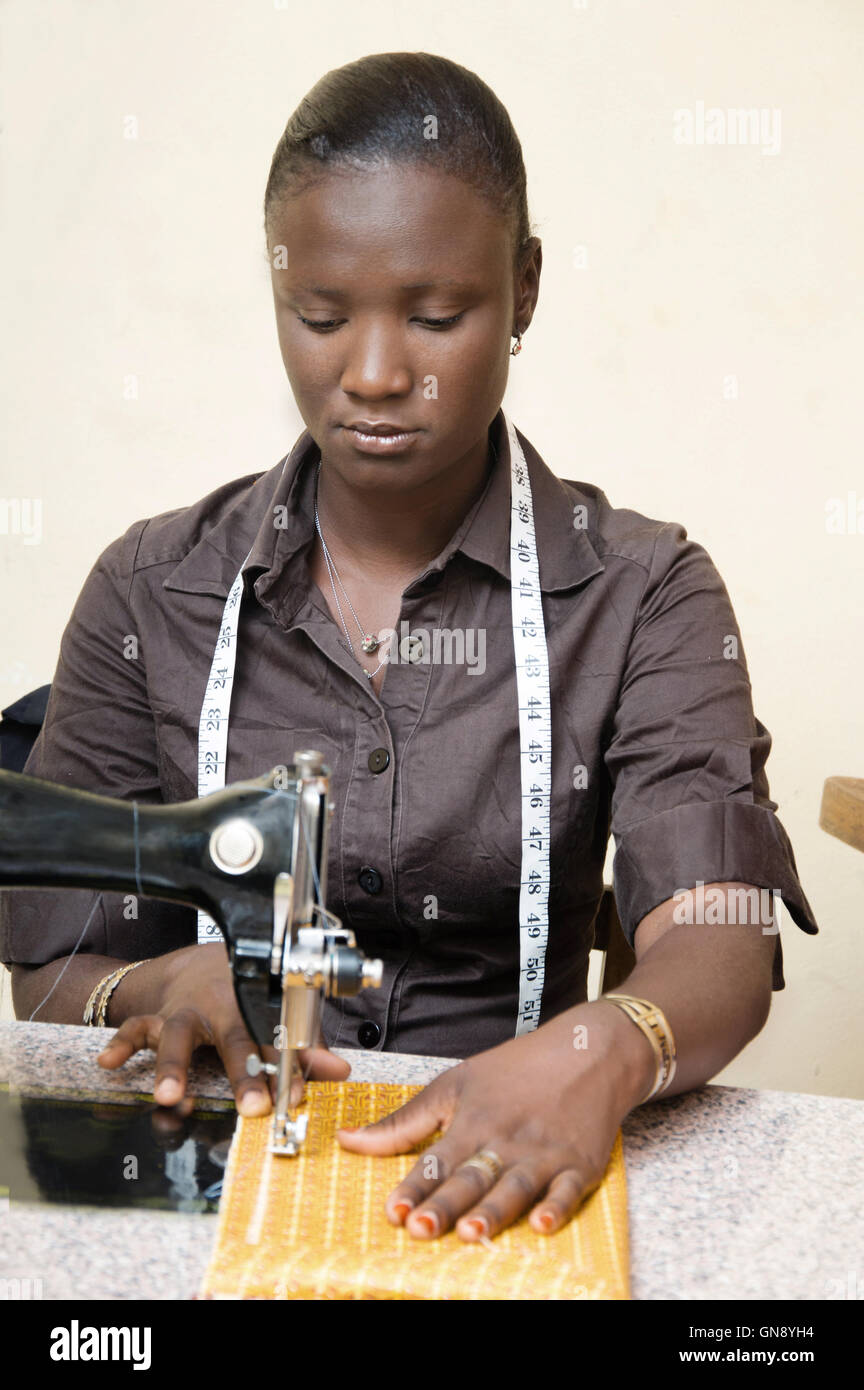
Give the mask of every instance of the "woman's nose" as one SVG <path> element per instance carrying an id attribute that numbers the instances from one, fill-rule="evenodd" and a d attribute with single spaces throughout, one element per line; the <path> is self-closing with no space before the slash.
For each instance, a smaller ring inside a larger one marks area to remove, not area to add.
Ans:
<path id="1" fill-rule="evenodd" d="M 372 398 L 380 398 L 407 394 L 412 388 L 414 375 L 403 333 L 389 328 L 376 327 L 366 330 L 359 330 L 352 334 L 340 384 L 346 394 Z"/>

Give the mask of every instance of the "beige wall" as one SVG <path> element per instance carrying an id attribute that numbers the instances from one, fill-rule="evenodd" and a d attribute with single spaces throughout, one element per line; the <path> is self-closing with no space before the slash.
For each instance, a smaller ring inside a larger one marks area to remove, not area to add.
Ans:
<path id="1" fill-rule="evenodd" d="M 864 680 L 860 621 L 864 535 L 826 531 L 826 502 L 864 492 L 855 391 L 862 367 L 861 49 L 864 20 L 858 0 L 727 0 L 492 3 L 267 3 L 107 0 L 5 0 L 2 25 L 3 261 L 15 278 L 3 368 L 7 415 L 0 497 L 42 500 L 42 541 L 0 533 L 0 703 L 50 679 L 68 610 L 96 554 L 135 519 L 193 501 L 224 479 L 273 466 L 300 431 L 275 341 L 260 209 L 272 149 L 293 106 L 323 71 L 369 52 L 405 48 L 444 53 L 478 71 L 507 104 L 524 145 L 531 207 L 546 254 L 540 308 L 512 373 L 507 410 L 558 473 L 599 483 L 613 502 L 681 523 L 709 549 L 728 584 L 745 640 L 758 714 L 774 735 L 770 782 L 823 934 L 810 939 L 790 925 L 784 936 L 788 989 L 776 998 L 768 1029 L 721 1078 L 743 1085 L 864 1096 L 864 1027 L 859 999 L 864 858 L 816 827 L 822 783 L 827 774 L 863 774 L 859 708 Z M 676 144 L 673 113 L 698 106 L 766 110 L 766 144 Z"/>

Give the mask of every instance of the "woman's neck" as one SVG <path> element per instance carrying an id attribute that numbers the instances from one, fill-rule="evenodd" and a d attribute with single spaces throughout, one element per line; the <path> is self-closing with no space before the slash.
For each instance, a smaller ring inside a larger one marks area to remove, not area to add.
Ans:
<path id="1" fill-rule="evenodd" d="M 318 516 L 323 536 L 342 577 L 354 572 L 386 582 L 390 578 L 401 582 L 414 576 L 443 549 L 483 490 L 491 468 L 492 453 L 485 439 L 427 484 L 407 492 L 355 489 L 323 460 L 318 477 Z"/>

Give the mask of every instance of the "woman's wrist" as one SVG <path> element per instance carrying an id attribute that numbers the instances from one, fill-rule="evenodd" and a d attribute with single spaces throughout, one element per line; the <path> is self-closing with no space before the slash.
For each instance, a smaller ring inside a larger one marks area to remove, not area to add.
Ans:
<path id="1" fill-rule="evenodd" d="M 627 1114 L 644 1100 L 654 1085 L 656 1078 L 656 1056 L 651 1044 L 636 1024 L 617 1006 L 601 998 L 593 1002 L 592 1007 L 599 1016 L 601 1012 L 607 1022 L 610 1044 L 614 1055 L 613 1074 L 616 1079 L 619 1106 Z"/>
<path id="2" fill-rule="evenodd" d="M 123 976 L 112 993 L 108 1003 L 105 1026 L 118 1027 L 129 1017 L 159 1013 L 164 993 L 166 956 L 146 960 Z"/>
<path id="3" fill-rule="evenodd" d="M 159 1013 L 166 999 L 172 995 L 177 982 L 185 972 L 188 993 L 190 960 L 195 962 L 197 979 L 217 964 L 227 972 L 227 953 L 223 940 L 211 944 L 184 947 L 147 960 L 122 978 L 113 993 L 109 1005 L 107 1021 L 116 1028 L 129 1017 Z M 230 985 L 230 971 L 227 976 Z"/>
<path id="4" fill-rule="evenodd" d="M 604 1081 L 611 1090 L 616 1108 L 622 1117 L 641 1103 L 653 1086 L 656 1076 L 656 1057 L 650 1043 L 638 1027 L 615 1005 L 601 998 L 567 1010 L 544 1027 L 569 1038 L 572 1049 L 600 1067 Z"/>

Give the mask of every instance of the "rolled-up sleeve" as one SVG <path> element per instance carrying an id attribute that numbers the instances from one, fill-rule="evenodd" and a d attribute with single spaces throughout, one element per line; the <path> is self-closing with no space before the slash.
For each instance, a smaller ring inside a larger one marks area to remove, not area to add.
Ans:
<path id="1" fill-rule="evenodd" d="M 630 943 L 640 922 L 655 906 L 700 883 L 739 882 L 780 893 L 785 913 L 807 934 L 819 931 L 799 880 L 790 840 L 775 813 L 778 804 L 770 799 L 765 767 L 772 736 L 755 716 L 741 637 L 726 587 L 707 552 L 674 522 L 659 529 L 629 644 L 606 761 L 612 784 L 611 830 L 615 840 L 614 888 L 621 924 Z M 772 988 L 784 989 L 782 946 L 778 934 Z"/>
<path id="2" fill-rule="evenodd" d="M 25 774 L 107 796 L 144 802 L 162 802 L 153 713 L 148 698 L 145 645 L 132 616 L 129 600 L 136 550 L 145 523 L 140 521 L 104 551 L 88 575 L 63 634 L 44 724 L 24 767 Z M 7 889 L 0 893 L 0 958 L 6 964 L 43 964 L 77 950 L 131 960 L 166 952 L 194 940 L 194 913 L 179 905 L 86 890 Z"/>

